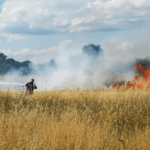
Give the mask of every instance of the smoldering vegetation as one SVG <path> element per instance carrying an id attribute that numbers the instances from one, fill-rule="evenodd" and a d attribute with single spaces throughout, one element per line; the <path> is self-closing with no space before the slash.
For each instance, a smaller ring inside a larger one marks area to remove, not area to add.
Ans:
<path id="1" fill-rule="evenodd" d="M 150 60 L 147 58 L 143 59 L 138 59 L 136 60 L 135 65 L 141 65 L 144 69 L 149 70 L 150 70 Z M 144 75 L 141 71 L 137 70 L 135 70 L 135 72 L 136 76 L 140 76 L 144 77 Z"/>
<path id="2" fill-rule="evenodd" d="M 137 59 L 135 63 L 135 65 L 142 65 L 142 68 L 143 66 L 146 70 L 150 70 L 150 61 L 147 57 L 146 59 Z"/>

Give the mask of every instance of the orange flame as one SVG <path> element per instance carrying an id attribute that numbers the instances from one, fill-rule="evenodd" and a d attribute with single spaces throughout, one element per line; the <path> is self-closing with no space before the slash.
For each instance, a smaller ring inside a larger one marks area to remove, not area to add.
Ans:
<path id="1" fill-rule="evenodd" d="M 113 85 L 113 88 L 118 89 L 116 90 L 123 89 L 129 89 L 138 90 L 136 89 L 145 90 L 143 89 L 149 90 L 150 88 L 150 70 L 146 70 L 146 69 L 141 66 L 143 65 L 136 65 L 135 64 L 134 69 L 139 71 L 143 74 L 143 78 L 142 76 L 136 76 L 132 82 L 126 82 L 128 83 L 124 86 L 123 86 L 116 84 Z"/>

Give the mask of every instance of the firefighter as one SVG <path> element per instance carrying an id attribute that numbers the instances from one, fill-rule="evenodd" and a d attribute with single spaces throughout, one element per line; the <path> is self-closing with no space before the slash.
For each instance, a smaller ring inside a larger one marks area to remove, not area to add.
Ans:
<path id="1" fill-rule="evenodd" d="M 26 85 L 26 92 L 29 92 L 27 93 L 32 94 L 35 88 L 36 90 L 37 88 L 37 87 L 34 82 L 34 79 L 32 78 L 30 83 L 29 81 Z"/>

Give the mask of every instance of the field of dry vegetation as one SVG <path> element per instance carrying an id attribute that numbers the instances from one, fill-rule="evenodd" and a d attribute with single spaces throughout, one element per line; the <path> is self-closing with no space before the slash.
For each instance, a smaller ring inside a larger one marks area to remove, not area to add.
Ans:
<path id="1" fill-rule="evenodd" d="M 28 95 L 24 93 L 12 92 L 4 91 L 0 93 L 0 149 L 3 150 L 51 150 L 125 150 L 149 150 L 150 146 L 150 91 L 134 91 L 130 90 L 126 91 L 108 90 L 99 90 L 73 91 L 66 91 L 38 92 L 32 95 Z"/>

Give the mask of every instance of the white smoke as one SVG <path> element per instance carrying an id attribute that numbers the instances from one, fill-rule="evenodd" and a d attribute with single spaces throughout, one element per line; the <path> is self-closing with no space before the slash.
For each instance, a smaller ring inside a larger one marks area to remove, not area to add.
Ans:
<path id="1" fill-rule="evenodd" d="M 77 48 L 69 46 L 65 47 L 66 46 L 59 47 L 59 50 L 54 58 L 55 62 L 56 62 L 57 68 L 53 70 L 47 66 L 42 70 L 40 70 L 37 66 L 33 66 L 37 74 L 34 74 L 26 76 L 21 76 L 19 71 L 14 71 L 13 73 L 2 76 L 1 75 L 0 82 L 8 86 L 20 86 L 16 83 L 20 83 L 23 85 L 19 85 L 22 86 L 26 84 L 26 83 L 31 81 L 31 77 L 35 79 L 35 83 L 37 86 L 37 90 L 35 91 L 49 91 L 55 89 L 81 89 L 98 89 L 103 88 L 107 80 L 113 78 L 115 75 L 117 80 L 123 80 L 127 81 L 128 80 L 132 80 L 134 77 L 133 68 L 129 68 L 127 64 L 126 63 L 132 64 L 131 63 L 130 61 L 125 62 L 121 57 L 125 56 L 125 53 L 127 58 L 128 53 L 127 55 L 125 51 L 121 51 L 121 55 L 118 55 L 119 49 L 123 48 L 126 46 L 127 47 L 128 51 L 130 50 L 130 51 L 134 50 L 134 46 L 130 42 L 128 47 L 127 45 L 128 43 L 122 44 L 122 42 L 120 48 L 118 43 L 117 48 L 112 46 L 113 50 L 111 52 L 111 47 L 108 46 L 103 49 L 104 53 L 104 57 L 100 55 L 97 59 L 91 59 L 91 57 L 86 55 L 81 51 L 82 47 L 81 48 Z"/>

